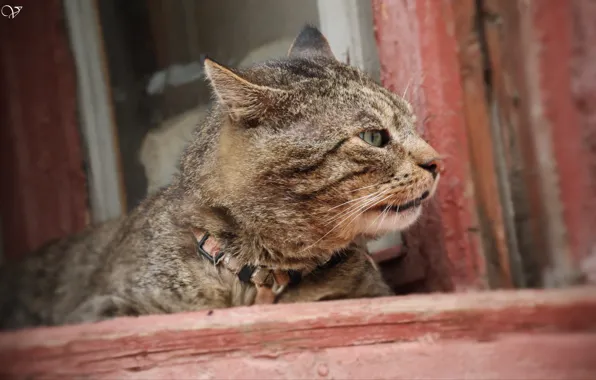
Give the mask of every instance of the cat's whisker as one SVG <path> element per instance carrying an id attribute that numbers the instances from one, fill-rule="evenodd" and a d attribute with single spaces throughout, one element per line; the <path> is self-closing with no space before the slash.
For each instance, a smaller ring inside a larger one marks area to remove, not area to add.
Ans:
<path id="1" fill-rule="evenodd" d="M 391 198 L 394 194 L 390 194 L 375 202 L 371 205 L 369 205 L 363 209 L 352 218 L 346 223 L 345 222 L 345 226 L 347 226 L 355 220 L 361 215 L 365 212 L 369 210 L 370 208 L 374 206 L 374 204 L 381 203 L 386 200 Z M 340 224 L 344 221 L 346 220 L 344 219 Z"/>
<path id="2" fill-rule="evenodd" d="M 385 215 L 389 212 L 387 211 L 389 210 L 385 209 L 370 223 L 369 228 L 373 228 L 372 227 L 380 217 L 382 217 L 381 221 L 377 224 L 377 228 L 375 230 L 375 235 L 378 233 L 379 227 L 384 219 Z"/>
<path id="3" fill-rule="evenodd" d="M 381 195 L 383 191 L 381 190 L 380 190 L 376 192 L 360 198 L 358 198 L 358 202 L 355 203 L 351 205 L 344 210 L 339 213 L 334 215 L 328 219 L 325 223 L 328 224 L 353 211 L 359 208 L 362 204 L 378 195 Z"/>
<path id="4" fill-rule="evenodd" d="M 375 233 L 376 235 L 378 231 L 384 220 L 389 213 L 389 211 L 388 210 L 384 210 L 382 214 L 382 218 L 378 224 L 376 229 Z M 392 206 L 396 203 L 392 202 L 389 204 Z M 397 210 L 399 211 L 399 206 Z"/>
<path id="5" fill-rule="evenodd" d="M 326 233 L 320 238 L 312 244 L 303 249 L 302 252 L 306 251 L 310 249 L 315 246 L 332 232 L 342 225 L 343 222 L 353 214 L 348 215 L 348 216 L 338 223 L 330 230 Z M 372 205 L 376 204 L 378 200 L 382 198 L 384 194 L 379 194 L 378 196 L 370 200 L 366 201 L 364 205 L 360 208 L 354 212 L 358 213 L 363 206 L 366 210 L 367 207 L 372 207 Z"/>
<path id="6" fill-rule="evenodd" d="M 396 224 L 397 224 L 399 216 L 399 205 L 397 208 L 397 212 L 395 213 L 393 223 Z"/>
<path id="7" fill-rule="evenodd" d="M 374 193 L 374 197 L 363 200 L 359 203 L 356 204 L 352 207 L 348 208 L 348 210 L 340 213 L 336 215 L 332 218 L 325 224 L 330 224 L 338 219 L 348 215 L 348 217 L 356 213 L 361 209 L 367 207 L 370 203 L 375 203 L 384 196 L 383 192 Z"/>
<path id="8" fill-rule="evenodd" d="M 407 94 L 411 83 L 412 83 L 413 77 L 411 77 L 407 84 L 402 96 L 402 98 L 406 99 Z"/>
<path id="9" fill-rule="evenodd" d="M 368 202 L 368 203 L 343 219 L 337 224 L 347 226 L 355 220 L 365 212 L 375 205 L 393 196 L 393 194 L 387 195 L 387 197 L 384 193 L 381 197 L 377 198 L 372 202 Z"/>
<path id="10" fill-rule="evenodd" d="M 384 210 L 369 224 L 369 228 L 371 228 L 375 223 L 386 211 Z M 375 231 L 375 235 L 378 230 L 378 225 L 377 227 L 377 231 Z"/>
<path id="11" fill-rule="evenodd" d="M 345 205 L 347 204 L 356 202 L 361 200 L 364 198 L 370 197 L 372 195 L 376 193 L 372 193 L 372 194 L 365 195 L 358 198 L 353 199 L 345 202 L 339 205 L 337 205 L 327 210 L 328 211 L 330 211 Z"/>

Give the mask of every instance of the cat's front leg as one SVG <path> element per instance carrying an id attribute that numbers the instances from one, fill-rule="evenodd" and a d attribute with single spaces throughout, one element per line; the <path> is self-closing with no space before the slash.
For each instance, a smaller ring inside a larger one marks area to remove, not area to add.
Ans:
<path id="1" fill-rule="evenodd" d="M 60 323 L 72 324 L 96 322 L 117 317 L 128 316 L 137 316 L 141 314 L 138 309 L 130 302 L 121 297 L 114 295 L 99 295 L 91 298 L 85 301 L 69 314 Z"/>

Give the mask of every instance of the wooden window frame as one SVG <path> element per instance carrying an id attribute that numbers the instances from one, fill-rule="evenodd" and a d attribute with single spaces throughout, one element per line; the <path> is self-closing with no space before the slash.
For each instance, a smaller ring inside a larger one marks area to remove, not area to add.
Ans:
<path id="1" fill-rule="evenodd" d="M 104 43 L 96 0 L 83 1 L 73 0 L 63 0 L 63 3 L 73 57 L 75 61 L 78 84 L 78 104 L 80 127 L 86 150 L 86 159 L 88 163 L 87 173 L 89 192 L 91 223 L 99 223 L 125 215 L 126 205 L 125 191 L 122 176 L 117 129 L 116 129 L 108 68 L 106 62 Z"/>
<path id="2" fill-rule="evenodd" d="M 168 315 L 120 318 L 94 324 L 33 329 L 0 334 L 0 375 L 3 379 L 40 378 L 146 379 L 153 378 L 305 378 L 362 378 L 529 379 L 589 379 L 596 375 L 596 310 L 595 287 L 545 291 L 540 290 L 475 292 L 460 294 L 441 294 L 296 304 L 257 306 Z"/>
<path id="3" fill-rule="evenodd" d="M 460 291 L 455 293 L 207 310 L 202 312 L 122 318 L 91 324 L 38 328 L 0 333 L 0 378 L 90 377 L 95 378 L 460 378 L 530 378 L 585 379 L 596 377 L 596 287 L 592 285 L 560 289 L 479 291 L 488 288 L 518 286 L 515 251 L 523 249 L 510 244 L 511 220 L 506 203 L 507 192 L 496 185 L 508 177 L 511 162 L 504 162 L 503 172 L 489 169 L 500 166 L 490 145 L 496 140 L 487 105 L 480 100 L 487 90 L 481 76 L 482 66 L 474 23 L 477 11 L 474 0 L 442 1 L 414 0 L 373 0 L 373 9 L 384 85 L 401 94 L 412 86 L 411 98 L 422 121 L 421 132 L 447 157 L 449 170 L 442 180 L 436 201 L 420 224 L 404 235 L 408 259 L 415 263 L 398 270 L 419 273 L 421 291 Z M 594 162 L 594 153 L 582 145 L 583 137 L 596 130 L 587 104 L 596 92 L 594 85 L 569 94 L 559 92 L 553 83 L 568 85 L 574 78 L 559 63 L 571 60 L 575 67 L 585 67 L 587 56 L 571 55 L 571 15 L 588 3 L 582 1 L 534 0 L 505 2 L 485 0 L 487 38 L 493 65 L 505 67 L 494 75 L 493 95 L 498 99 L 501 120 L 521 120 L 512 130 L 517 136 L 524 161 L 541 164 L 536 149 L 547 148 L 553 153 L 548 164 L 533 172 L 521 172 L 534 202 L 530 210 L 535 247 L 548 247 L 545 268 L 564 275 L 555 285 L 569 286 L 574 272 L 583 268 L 585 277 L 594 281 L 595 237 L 587 228 L 594 225 L 594 187 L 587 167 L 576 162 Z M 513 111 L 507 106 L 513 98 L 504 75 L 510 73 L 527 103 Z M 497 29 L 503 20 L 523 30 L 520 48 Z M 558 176 L 557 192 L 539 190 Z M 545 238 L 537 230 L 559 228 L 555 237 Z M 568 101 L 571 97 L 585 101 L 579 110 Z M 567 131 L 562 119 L 578 121 Z M 492 273 L 486 261 L 490 259 L 498 263 Z M 524 44 L 541 47 L 540 52 L 523 48 Z M 549 124 L 538 137 L 540 123 Z M 508 60 L 501 52 L 508 51 L 515 60 Z M 69 103 L 67 109 L 72 118 L 73 106 Z M 72 134 L 72 119 L 66 124 Z"/>

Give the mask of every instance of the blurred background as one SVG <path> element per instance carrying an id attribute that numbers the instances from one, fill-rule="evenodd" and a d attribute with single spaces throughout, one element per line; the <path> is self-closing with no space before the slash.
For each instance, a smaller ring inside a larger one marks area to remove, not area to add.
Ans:
<path id="1" fill-rule="evenodd" d="M 1 240 L 0 261 L 17 258 L 49 241 L 129 212 L 147 195 L 168 184 L 177 169 L 177 161 L 194 128 L 206 113 L 212 96 L 203 78 L 202 59 L 206 56 L 235 67 L 285 55 L 295 35 L 306 22 L 318 26 L 327 37 L 339 60 L 363 69 L 393 91 L 411 101 L 418 115 L 420 132 L 444 155 L 447 169 L 436 198 L 421 221 L 409 231 L 384 237 L 369 244 L 385 275 L 398 293 L 476 289 L 567 286 L 591 281 L 596 251 L 596 92 L 596 3 L 589 0 L 372 0 L 44 0 L 24 0 L 3 10 L 0 19 L 0 169 L 0 202 Z"/>

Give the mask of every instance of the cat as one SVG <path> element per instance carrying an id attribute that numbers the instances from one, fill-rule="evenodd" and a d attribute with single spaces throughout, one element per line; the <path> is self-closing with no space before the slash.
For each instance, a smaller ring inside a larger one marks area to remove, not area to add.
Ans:
<path id="1" fill-rule="evenodd" d="M 147 133 L 143 140 L 139 155 L 139 159 L 143 166 L 147 180 L 147 194 L 153 194 L 163 187 L 169 185 L 174 177 L 178 172 L 178 164 L 181 154 L 192 137 L 192 133 L 196 127 L 198 122 L 203 122 L 209 110 L 209 104 L 201 104 L 195 108 L 162 122 L 158 128 Z M 238 64 L 240 68 L 249 66 L 269 59 L 281 57 L 287 53 L 288 48 L 293 41 L 286 38 L 281 38 L 252 49 Z"/>
<path id="2" fill-rule="evenodd" d="M 307 26 L 298 34 L 286 58 L 267 61 L 245 69 L 230 69 L 208 58 L 203 66 L 215 96 L 214 106 L 181 157 L 180 173 L 169 186 L 146 199 L 127 216 L 90 228 L 76 235 L 50 243 L 21 262 L 5 267 L 2 275 L 0 327 L 6 329 L 40 325 L 55 325 L 97 321 L 115 317 L 178 312 L 275 302 L 282 303 L 385 296 L 393 294 L 367 256 L 362 239 L 410 226 L 419 217 L 424 203 L 433 196 L 443 167 L 436 151 L 417 135 L 411 105 L 373 81 L 360 71 L 336 60 L 324 36 L 315 27 Z"/>

